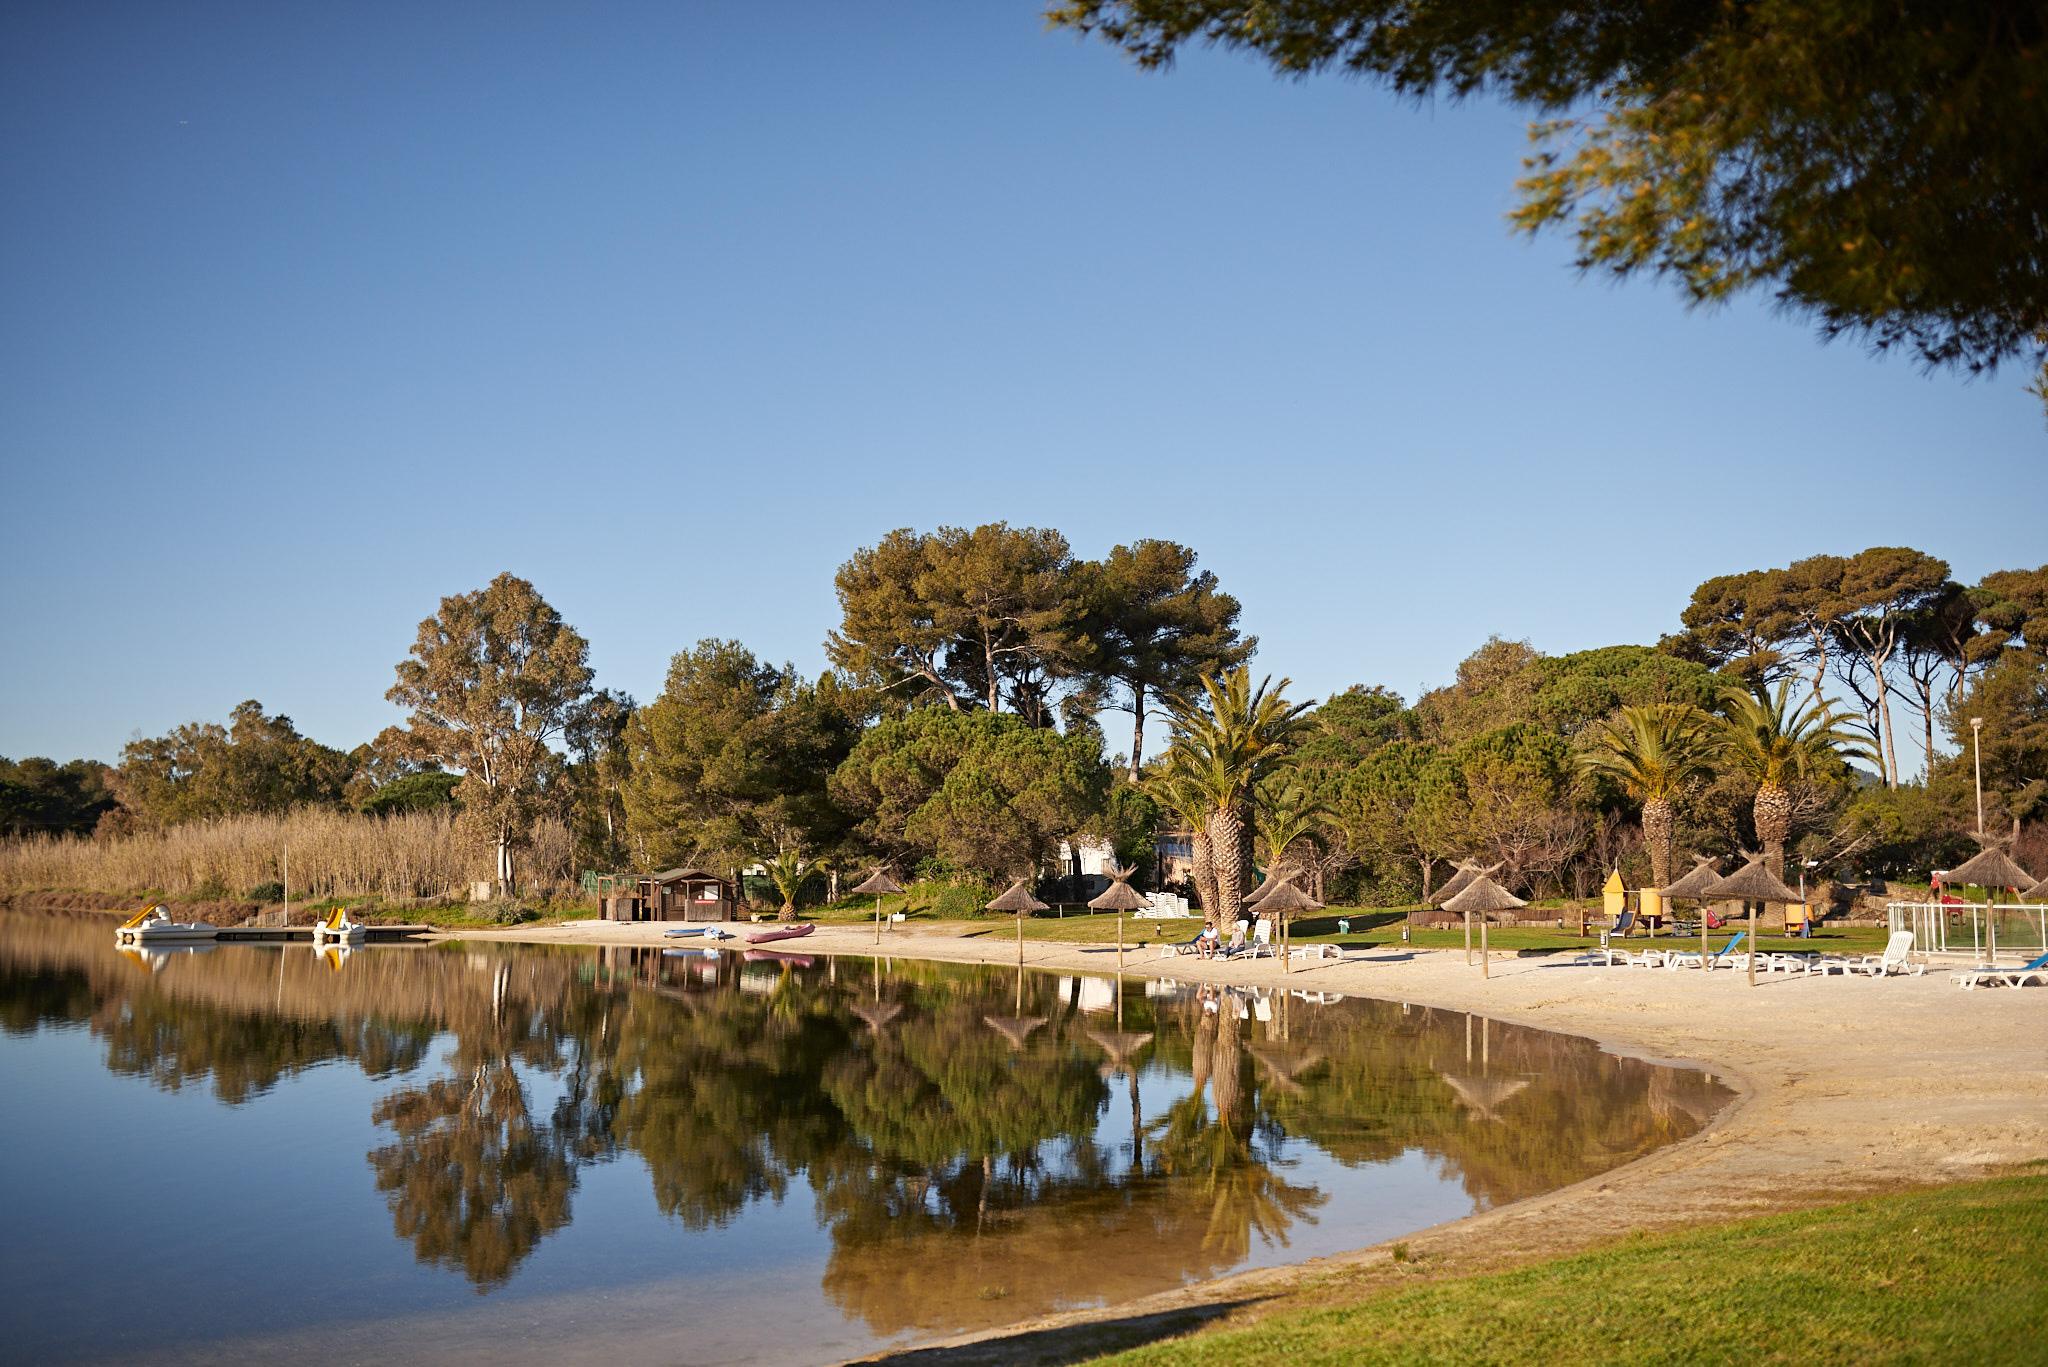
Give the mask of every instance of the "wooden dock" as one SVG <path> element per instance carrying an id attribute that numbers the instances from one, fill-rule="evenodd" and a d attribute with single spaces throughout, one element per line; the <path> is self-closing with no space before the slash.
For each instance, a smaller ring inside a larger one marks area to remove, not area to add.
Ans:
<path id="1" fill-rule="evenodd" d="M 220 928 L 215 938 L 216 943 L 240 942 L 311 943 L 314 937 L 311 925 L 286 927 L 237 926 Z M 434 927 L 418 924 L 401 925 L 366 925 L 362 943 L 386 943 L 405 942 L 435 933 Z"/>

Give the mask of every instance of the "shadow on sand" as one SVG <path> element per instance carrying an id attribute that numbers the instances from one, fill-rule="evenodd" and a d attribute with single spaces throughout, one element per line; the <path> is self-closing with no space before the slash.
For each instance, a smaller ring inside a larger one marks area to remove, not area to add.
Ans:
<path id="1" fill-rule="evenodd" d="M 960 1345 L 910 1349 L 860 1360 L 898 1367 L 992 1367 L 996 1364 L 1047 1367 L 1083 1361 L 1191 1332 L 1214 1320 L 1263 1298 L 1218 1301 L 1128 1317 L 1002 1335 Z"/>

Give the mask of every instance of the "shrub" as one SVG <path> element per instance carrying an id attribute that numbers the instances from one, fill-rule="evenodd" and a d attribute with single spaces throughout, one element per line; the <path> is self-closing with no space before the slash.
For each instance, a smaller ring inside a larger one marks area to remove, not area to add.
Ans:
<path id="1" fill-rule="evenodd" d="M 282 902 L 285 891 L 283 884 L 275 881 L 259 883 L 248 890 L 246 896 L 248 900 L 260 903 Z"/>

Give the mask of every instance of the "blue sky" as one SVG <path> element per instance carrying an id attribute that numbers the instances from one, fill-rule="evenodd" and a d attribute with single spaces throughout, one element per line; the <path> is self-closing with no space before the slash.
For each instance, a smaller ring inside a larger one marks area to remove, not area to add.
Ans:
<path id="1" fill-rule="evenodd" d="M 6 533 L 0 555 L 0 754 L 114 757 L 125 740 L 255 699 L 342 747 L 398 719 L 381 697 L 422 616 L 506 568 L 530 579 L 589 638 L 600 683 L 651 698 L 674 651 L 719 635 L 814 672 L 835 616 L 833 569 L 892 527 L 1003 521 L 1061 527 L 1082 555 L 1143 535 L 1186 541 L 1241 599 L 1264 666 L 1313 695 L 1367 681 L 1415 694 L 1496 631 L 1554 651 L 1657 638 L 1704 576 L 1875 544 L 1912 544 L 1949 558 L 1960 577 L 2048 559 L 2038 517 L 2048 426 L 2017 370 L 1974 382 L 1819 341 L 1763 301 L 1691 313 L 1668 287 L 1579 278 L 1564 238 L 1526 241 L 1505 229 L 1526 120 L 1496 103 L 1412 104 L 1343 80 L 1284 83 L 1245 59 L 1202 53 L 1167 75 L 1139 74 L 1104 46 L 1044 31 L 1036 4 L 129 6 L 15 3 L 0 13 L 0 446 Z"/>

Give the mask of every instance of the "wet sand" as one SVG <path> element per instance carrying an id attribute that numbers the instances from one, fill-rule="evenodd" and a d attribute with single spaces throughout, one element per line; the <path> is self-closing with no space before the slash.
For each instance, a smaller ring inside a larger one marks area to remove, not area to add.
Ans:
<path id="1" fill-rule="evenodd" d="M 1388 949 L 1295 964 L 1162 958 L 1156 948 L 1127 952 L 1124 971 L 1143 976 L 1341 993 L 1444 1007 L 1593 1038 L 1618 1051 L 1702 1065 L 1737 1091 L 1737 1097 L 1703 1133 L 1589 1181 L 1408 1236 L 1402 1263 L 1384 1245 L 1281 1269 L 1248 1272 L 1125 1304 L 1026 1322 L 915 1351 L 919 1362 L 1067 1361 L 1082 1344 L 1101 1348 L 1178 1331 L 1217 1316 L 1256 1317 L 1260 1305 L 1335 1277 L 1350 1292 L 1379 1280 L 1476 1271 L 1586 1247 L 1627 1233 L 1722 1220 L 1996 1173 L 2048 1159 L 2048 989 L 1962 991 L 1937 964 L 1923 976 L 1883 979 L 1765 975 L 1752 990 L 1742 972 L 1574 966 L 1573 955 L 1494 955 L 1489 979 L 1460 952 Z M 1001 931 L 897 928 L 884 936 L 884 955 L 962 962 L 1015 963 L 1016 943 Z M 661 944 L 663 925 L 587 922 L 464 935 L 542 944 Z M 1025 943 L 1026 966 L 1061 971 L 1114 972 L 1116 949 L 1034 941 Z M 783 948 L 808 954 L 876 954 L 872 928 L 834 925 Z"/>

